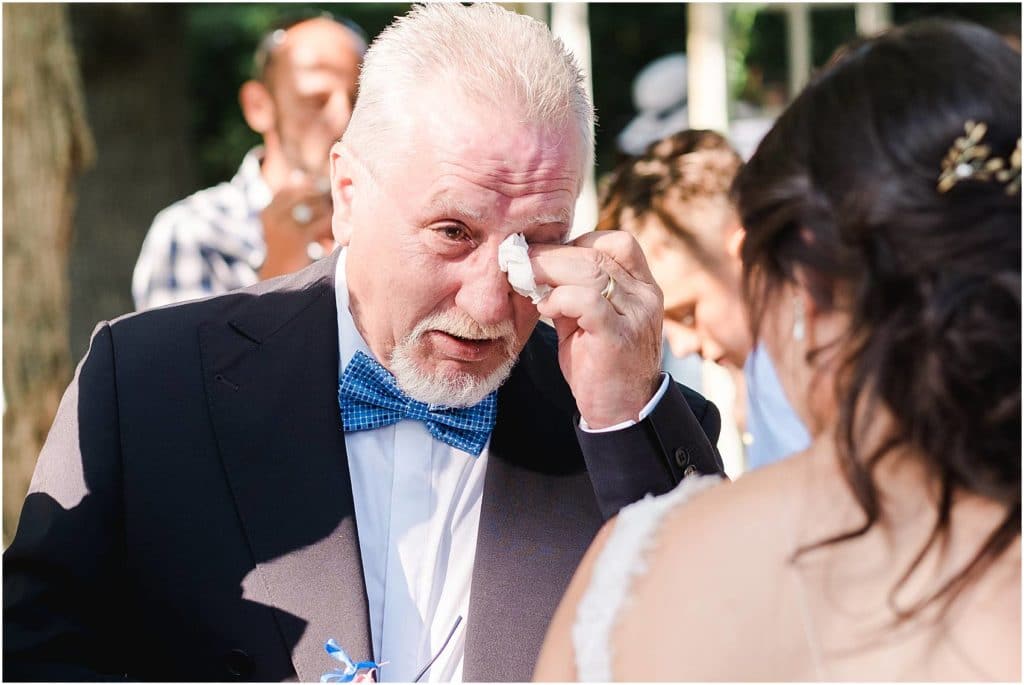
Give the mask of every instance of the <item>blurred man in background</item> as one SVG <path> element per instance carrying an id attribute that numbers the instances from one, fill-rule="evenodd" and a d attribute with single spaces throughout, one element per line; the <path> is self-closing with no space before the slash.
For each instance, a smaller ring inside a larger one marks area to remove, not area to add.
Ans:
<path id="1" fill-rule="evenodd" d="M 685 130 L 669 136 L 651 145 L 644 154 L 621 162 L 602 189 L 598 230 L 621 228 L 635 235 L 645 254 L 653 274 L 664 293 L 664 335 L 674 356 L 681 360 L 696 352 L 734 372 L 737 392 L 738 415 L 743 415 L 752 441 L 747 448 L 747 468 L 756 468 L 807 447 L 808 434 L 788 404 L 768 359 L 759 348 L 753 348 L 742 298 L 740 248 L 745 233 L 728 192 L 743 160 L 722 136 L 711 131 Z"/>
<path id="2" fill-rule="evenodd" d="M 133 275 L 132 294 L 138 310 L 225 292 L 300 269 L 332 249 L 327 151 L 343 133 L 351 115 L 366 40 L 356 25 L 326 15 L 287 21 L 270 30 L 261 41 L 254 56 L 253 78 L 242 84 L 238 98 L 247 124 L 263 137 L 263 145 L 248 152 L 233 180 L 198 192 L 160 212 L 149 230 Z"/>

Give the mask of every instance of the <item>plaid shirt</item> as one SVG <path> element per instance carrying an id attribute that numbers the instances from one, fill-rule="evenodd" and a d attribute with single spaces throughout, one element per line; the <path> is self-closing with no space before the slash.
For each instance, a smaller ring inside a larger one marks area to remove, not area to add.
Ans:
<path id="1" fill-rule="evenodd" d="M 258 147 L 248 152 L 233 180 L 197 192 L 163 210 L 156 216 L 143 244 L 132 278 L 132 293 L 137 310 L 218 294 L 256 283 L 266 250 L 259 213 L 270 203 L 271 194 L 261 175 L 260 164 L 262 149 Z"/>

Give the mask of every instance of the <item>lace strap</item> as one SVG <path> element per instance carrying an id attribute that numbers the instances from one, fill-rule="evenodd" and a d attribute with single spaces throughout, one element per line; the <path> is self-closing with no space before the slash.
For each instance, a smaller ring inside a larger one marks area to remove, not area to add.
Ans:
<path id="1" fill-rule="evenodd" d="M 612 655 L 611 634 L 621 608 L 627 599 L 632 581 L 647 570 L 646 555 L 653 545 L 654 536 L 665 515 L 677 505 L 690 499 L 697 494 L 721 482 L 720 476 L 688 477 L 669 493 L 656 497 L 651 495 L 622 509 L 618 516 L 604 548 L 594 564 L 590 583 L 579 603 L 572 632 L 578 681 L 612 681 Z"/>

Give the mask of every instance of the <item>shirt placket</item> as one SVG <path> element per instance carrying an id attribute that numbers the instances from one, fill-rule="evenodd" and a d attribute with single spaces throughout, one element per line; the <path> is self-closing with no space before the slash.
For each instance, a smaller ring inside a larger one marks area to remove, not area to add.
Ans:
<path id="1" fill-rule="evenodd" d="M 430 656 L 422 653 L 429 620 L 426 604 L 429 600 L 429 593 L 425 596 L 421 589 L 423 576 L 430 571 L 424 565 L 429 544 L 430 490 L 432 481 L 431 440 L 422 423 L 401 420 L 395 427 L 394 475 L 390 506 L 390 517 L 381 657 L 390 663 L 382 668 L 382 676 L 389 680 L 411 680 Z"/>

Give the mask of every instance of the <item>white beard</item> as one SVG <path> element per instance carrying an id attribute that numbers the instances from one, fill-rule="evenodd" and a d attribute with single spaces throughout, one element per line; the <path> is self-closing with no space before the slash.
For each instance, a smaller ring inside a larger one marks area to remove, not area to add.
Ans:
<path id="1" fill-rule="evenodd" d="M 424 403 L 452 407 L 465 407 L 475 405 L 504 383 L 516 363 L 515 344 L 515 331 L 511 320 L 495 326 L 482 326 L 466 315 L 455 311 L 431 315 L 419 322 L 412 332 L 400 340 L 392 352 L 389 369 L 394 376 L 400 389 L 413 399 Z M 416 351 L 424 334 L 433 329 L 458 337 L 474 339 L 502 339 L 506 358 L 498 367 L 486 376 L 481 378 L 465 372 L 427 374 L 416 362 Z"/>

